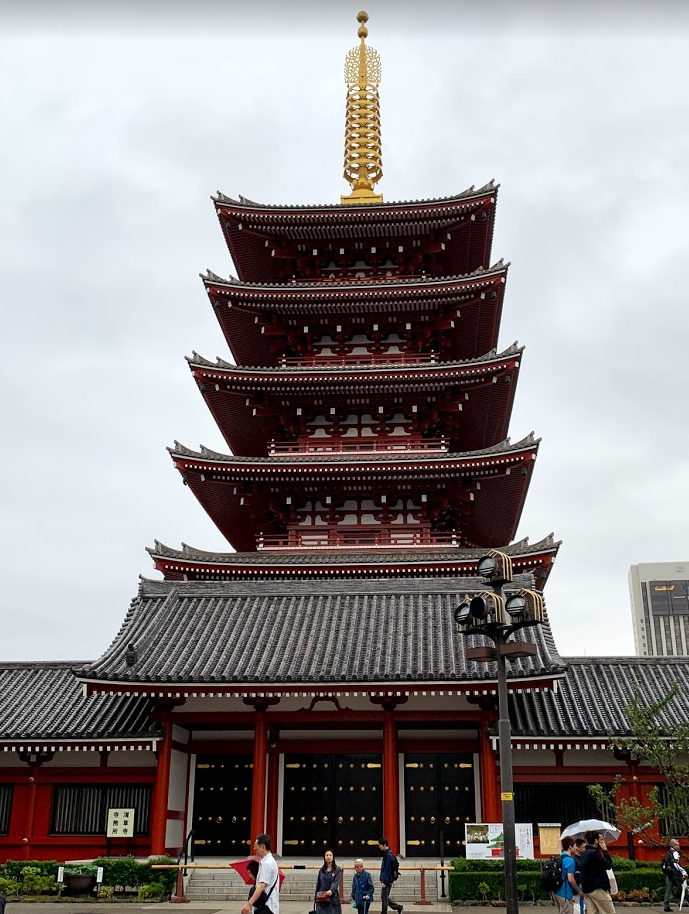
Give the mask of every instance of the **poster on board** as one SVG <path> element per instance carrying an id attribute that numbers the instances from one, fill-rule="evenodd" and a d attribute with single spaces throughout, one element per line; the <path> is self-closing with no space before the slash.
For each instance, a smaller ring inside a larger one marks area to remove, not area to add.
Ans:
<path id="1" fill-rule="evenodd" d="M 466 850 L 466 859 L 474 859 L 499 860 L 504 858 L 504 837 L 502 823 L 466 823 L 465 828 Z M 517 850 L 517 857 L 521 859 L 534 859 L 533 829 L 531 823 L 515 823 L 515 835 Z"/>

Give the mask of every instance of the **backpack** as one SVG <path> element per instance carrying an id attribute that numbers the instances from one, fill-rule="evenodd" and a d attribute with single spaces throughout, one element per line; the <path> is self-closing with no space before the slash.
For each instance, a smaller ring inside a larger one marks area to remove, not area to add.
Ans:
<path id="1" fill-rule="evenodd" d="M 666 876 L 671 876 L 675 870 L 674 852 L 670 849 L 662 859 L 661 863 L 661 867 L 663 872 Z"/>
<path id="2" fill-rule="evenodd" d="M 391 883 L 397 881 L 399 877 L 399 862 L 397 857 L 391 852 L 390 856 L 391 858 Z"/>
<path id="3" fill-rule="evenodd" d="M 540 876 L 540 888 L 547 891 L 553 892 L 560 888 L 564 881 L 563 877 L 562 856 L 550 857 L 543 866 Z"/>

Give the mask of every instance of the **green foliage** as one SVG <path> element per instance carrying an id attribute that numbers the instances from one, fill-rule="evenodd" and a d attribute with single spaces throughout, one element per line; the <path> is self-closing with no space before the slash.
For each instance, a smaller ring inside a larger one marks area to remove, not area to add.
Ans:
<path id="1" fill-rule="evenodd" d="M 609 735 L 612 746 L 622 754 L 656 770 L 665 786 L 662 790 L 653 789 L 644 803 L 633 797 L 623 797 L 620 791 L 626 780 L 618 776 L 607 799 L 614 802 L 617 827 L 643 834 L 647 842 L 657 844 L 650 833 L 654 824 L 658 823 L 660 831 L 668 836 L 689 836 L 689 761 L 689 722 L 685 719 L 675 723 L 668 730 L 664 724 L 667 708 L 678 697 L 679 685 L 675 683 L 664 698 L 650 703 L 645 700 L 638 686 L 634 686 L 632 700 L 624 708 L 631 734 L 628 738 Z M 588 788 L 600 809 L 604 813 L 605 793 L 598 784 Z"/>
<path id="2" fill-rule="evenodd" d="M 7 898 L 15 897 L 18 896 L 20 889 L 20 883 L 17 881 L 0 875 L 0 894 L 3 894 Z"/>
<path id="3" fill-rule="evenodd" d="M 139 886 L 137 894 L 138 900 L 142 901 L 148 899 L 157 899 L 161 900 L 167 897 L 170 893 L 166 892 L 165 886 L 160 882 L 156 881 Z"/>
<path id="4" fill-rule="evenodd" d="M 161 894 L 166 895 L 172 894 L 176 880 L 176 870 L 156 870 L 152 869 L 153 864 L 169 865 L 177 862 L 169 857 L 160 857 L 152 858 L 146 863 L 138 863 L 132 856 L 100 858 L 94 861 L 94 866 L 102 866 L 104 871 L 102 885 L 112 886 L 119 891 L 123 891 L 128 888 L 137 889 L 141 886 L 154 884 L 161 886 Z"/>
<path id="5" fill-rule="evenodd" d="M 456 871 L 449 874 L 449 895 L 452 900 L 472 901 L 490 898 L 496 899 L 504 896 L 504 872 L 501 861 L 460 861 L 464 863 L 479 864 L 484 870 L 456 867 Z M 614 858 L 614 868 L 620 892 L 626 895 L 630 893 L 642 893 L 652 901 L 662 898 L 665 886 L 665 879 L 659 866 L 640 864 L 620 858 Z M 542 861 L 517 861 L 518 876 L 518 890 L 520 898 L 536 901 L 550 899 L 550 893 L 540 888 L 540 868 Z M 637 900 L 634 895 L 628 900 Z"/>
<path id="6" fill-rule="evenodd" d="M 97 865 L 93 864 L 66 864 L 64 867 L 64 875 L 85 876 L 97 876 Z"/>
<path id="7" fill-rule="evenodd" d="M 100 885 L 98 889 L 97 897 L 100 899 L 113 899 L 115 895 L 115 886 Z"/>
<path id="8" fill-rule="evenodd" d="M 24 866 L 21 872 L 22 880 L 20 887 L 21 894 L 34 896 L 45 894 L 52 894 L 57 892 L 57 885 L 55 877 L 42 874 L 40 867 L 32 866 Z"/>
<path id="9" fill-rule="evenodd" d="M 21 883 L 23 878 L 22 871 L 27 867 L 38 871 L 41 876 L 51 876 L 54 881 L 57 875 L 57 870 L 60 864 L 55 860 L 47 861 L 25 860 L 10 860 L 8 859 L 0 869 L 5 877 Z"/>
<path id="10" fill-rule="evenodd" d="M 452 860 L 452 866 L 459 872 L 489 872 L 494 871 L 499 872 L 503 871 L 503 860 L 469 860 L 465 858 L 456 858 Z M 517 872 L 540 871 L 541 866 L 538 860 L 517 859 Z"/>

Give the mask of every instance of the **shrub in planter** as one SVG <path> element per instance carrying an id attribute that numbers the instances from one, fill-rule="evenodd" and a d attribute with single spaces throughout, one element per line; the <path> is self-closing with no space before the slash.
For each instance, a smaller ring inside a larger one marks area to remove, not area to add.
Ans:
<path id="1" fill-rule="evenodd" d="M 9 860 L 8 858 L 3 867 L 3 875 L 7 878 L 14 880 L 21 883 L 22 879 L 22 870 L 28 867 L 36 869 L 41 876 L 49 876 L 55 879 L 57 874 L 57 869 L 60 864 L 55 860 L 48 861 L 28 860 Z"/>
<path id="2" fill-rule="evenodd" d="M 113 899 L 115 895 L 115 887 L 107 885 L 100 885 L 97 895 L 98 899 Z"/>
<path id="3" fill-rule="evenodd" d="M 159 900 L 166 898 L 169 894 L 162 883 L 158 882 L 152 882 L 140 886 L 137 893 L 138 900 L 154 899 Z"/>
<path id="4" fill-rule="evenodd" d="M 0 878 L 0 894 L 3 894 L 7 898 L 15 897 L 18 896 L 20 889 L 20 884 L 18 881 L 2 876 Z"/>
<path id="5" fill-rule="evenodd" d="M 103 885 L 113 886 L 117 891 L 124 891 L 128 888 L 134 889 L 148 880 L 145 875 L 145 867 L 137 862 L 131 855 L 121 857 L 113 857 L 99 858 L 94 861 L 94 866 L 103 866 Z"/>
<path id="6" fill-rule="evenodd" d="M 53 894 L 57 892 L 57 884 L 54 876 L 46 875 L 42 875 L 39 867 L 29 866 L 24 866 L 21 872 L 22 880 L 20 887 L 21 894 L 35 896 L 45 894 Z"/>

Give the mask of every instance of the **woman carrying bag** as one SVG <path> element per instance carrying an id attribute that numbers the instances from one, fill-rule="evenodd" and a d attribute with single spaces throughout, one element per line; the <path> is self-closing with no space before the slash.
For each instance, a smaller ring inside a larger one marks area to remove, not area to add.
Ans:
<path id="1" fill-rule="evenodd" d="M 318 872 L 315 899 L 316 914 L 342 914 L 340 895 L 341 869 L 335 862 L 334 853 L 329 849 L 324 852 L 324 864 Z"/>

